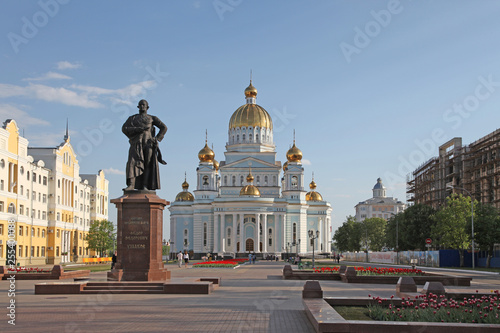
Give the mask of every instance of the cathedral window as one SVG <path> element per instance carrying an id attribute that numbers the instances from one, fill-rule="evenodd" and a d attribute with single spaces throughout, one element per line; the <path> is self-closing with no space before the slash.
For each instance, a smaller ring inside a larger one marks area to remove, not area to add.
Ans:
<path id="1" fill-rule="evenodd" d="M 264 185 L 268 185 L 268 176 L 265 176 L 264 179 Z"/>
<path id="2" fill-rule="evenodd" d="M 298 224 L 294 223 L 293 224 L 292 233 L 293 231 L 292 240 L 294 242 L 296 242 L 297 230 L 297 225 Z"/>
<path id="3" fill-rule="evenodd" d="M 236 176 L 232 176 L 232 186 L 236 186 Z"/>
<path id="4" fill-rule="evenodd" d="M 208 183 L 209 178 L 206 174 L 204 177 L 203 175 L 203 185 L 209 185 L 209 181 Z"/>
<path id="5" fill-rule="evenodd" d="M 227 176 L 224 176 L 224 185 L 227 186 Z"/>
<path id="6" fill-rule="evenodd" d="M 203 246 L 207 247 L 207 236 L 208 230 L 207 223 L 204 223 L 203 234 Z"/>
<path id="7" fill-rule="evenodd" d="M 257 143 L 259 139 L 259 135 L 257 133 L 255 136 L 255 140 Z"/>
<path id="8" fill-rule="evenodd" d="M 298 178 L 297 176 L 293 176 L 291 179 L 291 184 L 292 188 L 297 188 L 298 186 Z"/>
<path id="9" fill-rule="evenodd" d="M 242 142 L 245 142 L 245 134 L 242 134 Z"/>
<path id="10" fill-rule="evenodd" d="M 273 179 L 273 185 L 276 186 L 277 186 L 277 178 L 274 174 Z"/>
<path id="11" fill-rule="evenodd" d="M 252 142 L 252 134 L 249 134 L 249 142 Z"/>
<path id="12" fill-rule="evenodd" d="M 240 185 L 243 185 L 244 181 L 244 177 L 242 176 L 240 176 Z"/>
<path id="13" fill-rule="evenodd" d="M 260 183 L 260 176 L 256 176 L 256 184 L 259 185 Z"/>
<path id="14" fill-rule="evenodd" d="M 240 224 L 238 224 L 237 227 L 237 235 L 240 235 Z"/>
<path id="15" fill-rule="evenodd" d="M 272 246 L 272 228 L 269 228 L 269 240 L 268 242 L 269 246 Z"/>

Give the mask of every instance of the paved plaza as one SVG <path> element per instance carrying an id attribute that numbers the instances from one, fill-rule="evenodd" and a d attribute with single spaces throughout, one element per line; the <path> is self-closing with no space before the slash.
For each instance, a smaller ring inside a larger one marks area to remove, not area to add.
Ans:
<path id="1" fill-rule="evenodd" d="M 179 268 L 175 265 L 167 265 L 174 278 L 210 276 L 218 276 L 222 277 L 221 286 L 209 295 L 172 295 L 158 294 L 142 295 L 120 294 L 70 295 L 34 295 L 34 285 L 37 281 L 16 281 L 16 326 L 12 326 L 7 323 L 8 281 L 0 281 L 0 302 L 3 314 L 0 323 L 0 332 L 288 332 L 315 332 L 303 310 L 301 294 L 305 281 L 282 280 L 281 276 L 284 263 L 260 261 L 253 265 L 244 265 L 236 269 L 208 269 Z M 348 284 L 337 281 L 320 281 L 325 297 L 343 296 L 364 297 L 370 294 L 374 296 L 389 297 L 395 293 L 395 285 Z M 473 276 L 471 289 L 500 289 L 500 278 L 498 274 L 493 275 L 467 272 L 453 272 L 453 274 Z M 106 280 L 106 272 L 91 273 L 91 280 Z"/>

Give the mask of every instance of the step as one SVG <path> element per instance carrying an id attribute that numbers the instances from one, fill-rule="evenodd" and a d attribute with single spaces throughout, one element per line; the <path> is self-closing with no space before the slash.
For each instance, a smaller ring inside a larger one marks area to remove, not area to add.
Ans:
<path id="1" fill-rule="evenodd" d="M 105 286 L 107 287 L 99 286 L 86 286 L 82 289 L 85 290 L 100 290 L 104 291 L 108 290 L 112 291 L 121 290 L 159 290 L 163 291 L 163 286 Z"/>
<path id="2" fill-rule="evenodd" d="M 149 287 L 153 286 L 155 287 L 160 286 L 162 287 L 164 283 L 162 282 L 158 283 L 144 282 L 91 282 L 87 283 L 87 286 L 91 286 L 110 287 L 115 287 L 131 286 L 135 287 L 144 286 Z"/>
<path id="3" fill-rule="evenodd" d="M 119 290 L 118 294 L 163 294 L 163 290 L 143 290 L 132 289 L 128 290 Z M 111 293 L 117 293 L 118 290 L 83 290 L 79 293 L 84 294 L 100 294 L 108 292 Z"/>

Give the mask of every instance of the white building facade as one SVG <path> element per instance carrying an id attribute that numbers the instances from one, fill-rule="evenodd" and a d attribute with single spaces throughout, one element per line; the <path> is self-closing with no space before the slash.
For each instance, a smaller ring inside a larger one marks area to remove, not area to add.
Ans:
<path id="1" fill-rule="evenodd" d="M 373 188 L 373 197 L 364 201 L 360 202 L 355 206 L 356 214 L 356 221 L 360 222 L 368 218 L 378 217 L 387 220 L 405 209 L 405 204 L 396 198 L 386 196 L 386 189 L 382 182 L 382 178 L 378 178 L 377 182 Z"/>
<path id="2" fill-rule="evenodd" d="M 235 111 L 230 120 L 224 161 L 217 162 L 213 151 L 209 148 L 207 142 L 198 155 L 200 161 L 197 170 L 197 186 L 192 195 L 188 190 L 189 184 L 185 181 L 182 185 L 183 191 L 179 193 L 169 208 L 170 216 L 171 251 L 192 251 L 196 259 L 209 252 L 228 255 L 243 256 L 253 252 L 259 255 L 290 253 L 307 253 L 313 251 L 313 245 L 316 252 L 331 252 L 331 207 L 315 189 L 317 184 L 312 180 L 309 193 L 304 187 L 304 169 L 301 162 L 302 152 L 293 144 L 286 154 L 287 160 L 283 166 L 276 159 L 272 120 L 267 111 L 256 103 L 257 89 L 251 84 L 245 89 L 246 103 Z M 319 237 L 314 240 L 309 239 L 308 230 L 319 231 Z"/>

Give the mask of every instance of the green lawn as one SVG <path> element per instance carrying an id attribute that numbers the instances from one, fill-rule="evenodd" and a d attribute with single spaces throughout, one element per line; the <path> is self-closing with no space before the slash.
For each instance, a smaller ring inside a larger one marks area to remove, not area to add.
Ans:
<path id="1" fill-rule="evenodd" d="M 369 317 L 369 312 L 367 307 L 353 306 L 334 306 L 334 308 L 344 319 L 349 320 L 374 320 Z"/>
<path id="2" fill-rule="evenodd" d="M 109 271 L 111 268 L 111 264 L 95 264 L 93 265 L 71 266 L 67 268 L 63 266 L 64 270 L 67 271 L 87 270 L 89 270 L 92 272 Z"/>

